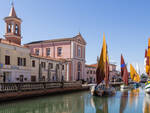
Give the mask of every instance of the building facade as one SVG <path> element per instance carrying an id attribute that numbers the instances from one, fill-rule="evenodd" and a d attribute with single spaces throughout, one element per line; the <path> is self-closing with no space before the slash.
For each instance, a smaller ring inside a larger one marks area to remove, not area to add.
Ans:
<path id="1" fill-rule="evenodd" d="M 84 79 L 85 80 L 89 83 L 96 83 L 96 67 L 91 65 L 85 65 L 85 73 L 84 76 L 85 74 Z"/>
<path id="2" fill-rule="evenodd" d="M 79 80 L 84 79 L 85 65 L 85 49 L 86 43 L 84 39 L 83 38 L 80 33 L 77 36 L 70 38 L 57 39 L 53 40 L 40 41 L 32 42 L 24 45 L 27 47 L 31 50 L 31 54 L 34 55 L 42 57 L 52 58 L 57 59 L 65 59 L 70 61 L 67 65 L 67 76 L 66 74 L 67 81 L 75 81 Z"/>
<path id="3" fill-rule="evenodd" d="M 10 42 L 6 40 L 1 39 L 0 42 L 0 81 L 3 82 L 29 82 L 30 80 L 30 50 L 27 48 L 21 46 L 17 46 L 13 43 Z"/>
<path id="4" fill-rule="evenodd" d="M 32 55 L 31 56 L 31 82 L 41 81 L 45 82 L 49 82 L 53 81 L 57 82 L 58 81 L 67 81 L 67 65 L 69 61 L 67 61 L 63 59 L 57 60 L 59 59 L 53 59 L 45 57 L 38 56 Z"/>

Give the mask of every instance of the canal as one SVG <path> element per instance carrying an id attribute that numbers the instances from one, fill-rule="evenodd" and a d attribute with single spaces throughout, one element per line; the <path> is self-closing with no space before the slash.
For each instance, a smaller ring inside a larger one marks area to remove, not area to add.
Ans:
<path id="1" fill-rule="evenodd" d="M 94 97 L 90 95 L 89 91 L 78 92 L 74 93 L 64 94 L 52 96 L 47 96 L 36 98 L 23 100 L 7 102 L 3 103 L 0 104 L 0 113 L 150 113 L 150 96 L 145 95 L 143 88 L 139 88 L 128 91 L 123 91 L 125 92 L 117 91 L 117 94 L 112 97 L 102 98 L 98 97 Z"/>

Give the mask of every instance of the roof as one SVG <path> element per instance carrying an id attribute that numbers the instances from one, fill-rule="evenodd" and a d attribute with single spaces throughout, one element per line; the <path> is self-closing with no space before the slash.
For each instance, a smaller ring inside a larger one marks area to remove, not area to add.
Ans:
<path id="1" fill-rule="evenodd" d="M 85 65 L 86 67 L 97 68 L 93 65 L 86 65 L 88 64 Z"/>
<path id="2" fill-rule="evenodd" d="M 58 39 L 46 40 L 36 41 L 30 42 L 24 45 L 29 45 L 43 43 L 56 42 L 63 41 L 76 41 L 74 40 L 78 41 L 77 40 L 81 42 L 79 43 L 84 43 L 82 44 L 86 45 L 86 42 L 83 38 L 80 33 L 79 34 L 71 38 L 62 38 Z"/>
<path id="3" fill-rule="evenodd" d="M 12 42 L 5 39 L 0 38 L 0 43 L 9 45 L 19 47 L 23 48 L 27 48 L 27 47 L 20 45 L 17 44 Z"/>
<path id="4" fill-rule="evenodd" d="M 16 20 L 23 21 L 21 19 L 17 17 L 15 9 L 13 3 L 8 17 L 5 17 L 4 20 L 9 19 L 13 19 L 11 18 L 16 19 L 18 19 Z"/>
<path id="5" fill-rule="evenodd" d="M 16 17 L 17 18 L 16 12 L 15 11 L 13 3 L 10 11 L 9 16 L 10 17 Z"/>
<path id="6" fill-rule="evenodd" d="M 97 68 L 98 64 L 93 64 L 89 65 L 87 65 L 85 66 L 93 67 Z M 111 63 L 111 64 L 108 65 L 112 65 L 116 66 L 116 65 Z"/>

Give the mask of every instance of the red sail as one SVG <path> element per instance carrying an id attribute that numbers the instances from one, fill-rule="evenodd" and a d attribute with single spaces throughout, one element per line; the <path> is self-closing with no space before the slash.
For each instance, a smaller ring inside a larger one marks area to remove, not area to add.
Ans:
<path id="1" fill-rule="evenodd" d="M 123 81 L 127 86 L 128 84 L 128 73 L 127 68 L 125 68 L 123 74 Z"/>
<path id="2" fill-rule="evenodd" d="M 123 81 L 127 86 L 128 84 L 128 75 L 129 77 L 126 65 L 124 61 L 124 59 L 121 53 L 121 75 L 123 79 Z"/>
<path id="3" fill-rule="evenodd" d="M 104 79 L 105 75 L 102 69 L 98 68 L 97 68 L 96 72 L 96 76 L 97 84 L 101 83 Z"/>
<path id="4" fill-rule="evenodd" d="M 121 77 L 123 77 L 123 73 L 126 66 L 122 55 L 121 53 Z"/>
<path id="5" fill-rule="evenodd" d="M 145 48 L 145 59 L 147 56 L 147 50 Z"/>
<path id="6" fill-rule="evenodd" d="M 105 81 L 107 87 L 109 83 L 109 65 L 107 59 L 106 61 L 105 68 L 106 72 L 105 70 L 105 77 L 104 79 Z"/>

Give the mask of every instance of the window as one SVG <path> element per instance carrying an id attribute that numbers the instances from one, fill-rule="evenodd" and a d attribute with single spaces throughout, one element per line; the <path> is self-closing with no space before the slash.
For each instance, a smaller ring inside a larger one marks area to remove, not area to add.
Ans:
<path id="1" fill-rule="evenodd" d="M 32 60 L 32 67 L 35 67 L 35 62 L 36 61 Z"/>
<path id="2" fill-rule="evenodd" d="M 31 76 L 31 82 L 35 82 L 36 80 L 36 76 Z"/>
<path id="3" fill-rule="evenodd" d="M 20 62 L 20 57 L 18 57 L 18 65 L 19 67 L 21 63 Z"/>
<path id="4" fill-rule="evenodd" d="M 11 30 L 11 24 L 9 24 L 8 27 L 8 31 L 10 34 Z"/>
<path id="5" fill-rule="evenodd" d="M 39 49 L 35 49 L 35 53 L 38 57 L 39 55 Z"/>
<path id="6" fill-rule="evenodd" d="M 16 23 L 15 30 L 15 34 L 18 34 L 18 25 Z"/>
<path id="7" fill-rule="evenodd" d="M 50 48 L 46 48 L 46 56 L 50 56 Z"/>
<path id="8" fill-rule="evenodd" d="M 62 70 L 64 70 L 64 65 L 62 65 Z"/>
<path id="9" fill-rule="evenodd" d="M 23 58 L 23 66 L 26 66 L 26 58 Z"/>
<path id="10" fill-rule="evenodd" d="M 93 71 L 94 74 L 97 72 Z"/>
<path id="11" fill-rule="evenodd" d="M 51 63 L 49 63 L 49 68 L 52 69 L 53 69 L 53 64 Z"/>
<path id="12" fill-rule="evenodd" d="M 56 64 L 56 68 L 59 69 L 59 64 Z"/>
<path id="13" fill-rule="evenodd" d="M 43 68 L 47 67 L 46 66 L 46 63 L 45 62 L 41 62 L 42 69 Z"/>
<path id="14" fill-rule="evenodd" d="M 78 57 L 81 57 L 81 49 L 82 48 L 78 47 Z"/>
<path id="15" fill-rule="evenodd" d="M 62 55 L 62 49 L 63 48 L 59 47 L 57 49 L 57 55 L 60 56 Z"/>
<path id="16" fill-rule="evenodd" d="M 87 74 L 89 74 L 89 71 L 87 71 Z"/>
<path id="17" fill-rule="evenodd" d="M 90 74 L 92 74 L 92 70 L 90 70 Z"/>
<path id="18" fill-rule="evenodd" d="M 26 66 L 26 58 L 22 58 L 18 57 L 18 66 Z"/>
<path id="19" fill-rule="evenodd" d="M 10 56 L 5 56 L 5 63 L 6 65 L 10 65 Z"/>

